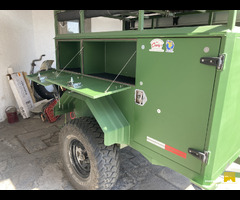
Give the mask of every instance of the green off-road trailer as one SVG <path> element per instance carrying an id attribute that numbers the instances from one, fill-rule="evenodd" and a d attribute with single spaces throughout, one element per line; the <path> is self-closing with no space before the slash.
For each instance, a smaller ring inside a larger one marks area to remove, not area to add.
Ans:
<path id="1" fill-rule="evenodd" d="M 206 188 L 213 188 L 215 181 L 233 161 L 237 159 L 240 153 L 240 32 L 238 11 L 196 10 L 75 10 L 67 11 L 59 10 L 54 12 L 55 26 L 56 69 L 49 69 L 27 76 L 33 81 L 45 86 L 53 84 L 58 86 L 61 95 L 54 109 L 55 115 L 70 113 L 73 120 L 65 124 L 59 135 L 61 155 L 66 172 L 72 184 L 79 189 L 110 189 L 118 179 L 119 167 L 118 155 L 120 148 L 128 145 L 141 153 L 153 164 L 166 166 L 188 177 L 193 183 Z M 115 27 L 115 32 L 109 26 Z"/>

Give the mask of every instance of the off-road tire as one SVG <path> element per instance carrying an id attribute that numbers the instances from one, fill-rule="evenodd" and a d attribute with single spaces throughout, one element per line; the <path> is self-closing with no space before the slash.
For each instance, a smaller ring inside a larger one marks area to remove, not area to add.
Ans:
<path id="1" fill-rule="evenodd" d="M 94 118 L 86 117 L 75 119 L 69 122 L 61 129 L 59 137 L 60 148 L 60 152 L 64 168 L 69 180 L 73 186 L 77 189 L 90 190 L 94 190 L 98 189 L 102 190 L 111 189 L 117 180 L 119 172 L 119 145 L 115 144 L 110 146 L 104 146 L 104 134 L 101 129 L 97 122 Z M 81 157 L 73 156 L 75 155 L 79 155 L 80 151 Z M 90 167 L 87 165 L 90 161 Z"/>

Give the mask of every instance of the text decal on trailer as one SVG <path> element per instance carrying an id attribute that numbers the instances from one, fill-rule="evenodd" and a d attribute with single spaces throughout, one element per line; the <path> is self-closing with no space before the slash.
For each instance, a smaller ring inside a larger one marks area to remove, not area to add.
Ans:
<path id="1" fill-rule="evenodd" d="M 160 39 L 154 39 L 150 42 L 151 46 L 151 50 L 150 48 L 149 51 L 156 52 L 164 52 L 163 47 L 164 41 Z"/>

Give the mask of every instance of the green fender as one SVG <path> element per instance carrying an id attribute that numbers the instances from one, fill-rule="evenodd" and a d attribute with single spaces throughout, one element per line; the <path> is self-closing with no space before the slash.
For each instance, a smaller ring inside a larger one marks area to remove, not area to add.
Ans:
<path id="1" fill-rule="evenodd" d="M 62 96 L 59 101 L 54 108 L 54 114 L 59 115 L 70 112 L 74 111 L 76 116 L 76 117 L 89 116 L 94 116 L 101 128 L 104 133 L 104 145 L 108 146 L 116 143 L 129 145 L 130 141 L 130 126 L 128 122 L 115 102 L 111 96 L 111 95 L 103 97 L 96 99 L 92 99 L 73 92 L 66 91 Z"/>

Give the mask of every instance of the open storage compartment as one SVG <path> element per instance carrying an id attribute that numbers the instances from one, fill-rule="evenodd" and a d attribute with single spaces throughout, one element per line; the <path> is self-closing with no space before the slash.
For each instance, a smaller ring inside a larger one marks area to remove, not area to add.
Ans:
<path id="1" fill-rule="evenodd" d="M 83 57 L 83 74 L 89 75 L 100 78 L 110 80 L 114 80 L 117 76 L 116 82 L 120 82 L 126 84 L 135 85 L 136 63 L 136 40 L 84 40 L 83 43 L 84 50 Z"/>
<path id="2" fill-rule="evenodd" d="M 62 69 L 71 71 L 81 73 L 81 51 L 80 53 L 81 47 L 81 41 L 71 41 L 67 40 L 69 41 L 58 41 L 58 53 L 59 69 L 62 70 Z"/>

